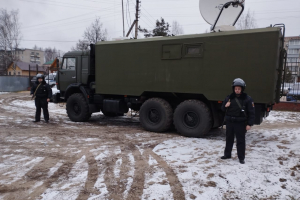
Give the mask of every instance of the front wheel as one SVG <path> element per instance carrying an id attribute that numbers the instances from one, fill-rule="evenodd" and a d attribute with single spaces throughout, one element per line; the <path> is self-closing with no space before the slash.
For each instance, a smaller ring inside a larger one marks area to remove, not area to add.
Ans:
<path id="1" fill-rule="evenodd" d="M 139 114 L 141 124 L 146 130 L 154 132 L 163 132 L 167 130 L 171 127 L 172 122 L 173 112 L 172 108 L 169 103 L 165 100 L 160 98 L 151 98 L 144 102 L 140 110 L 140 116 Z"/>
<path id="2" fill-rule="evenodd" d="M 211 113 L 208 107 L 203 102 L 196 100 L 187 100 L 178 105 L 174 113 L 174 123 L 175 127 L 180 134 L 187 137 L 201 137 L 208 133 L 212 126 L 212 120 Z"/>
<path id="3" fill-rule="evenodd" d="M 86 121 L 91 117 L 91 113 L 89 113 L 89 107 L 87 102 L 83 95 L 84 94 L 76 93 L 75 93 L 68 98 L 66 108 L 69 119 L 75 122 L 82 122 Z"/>

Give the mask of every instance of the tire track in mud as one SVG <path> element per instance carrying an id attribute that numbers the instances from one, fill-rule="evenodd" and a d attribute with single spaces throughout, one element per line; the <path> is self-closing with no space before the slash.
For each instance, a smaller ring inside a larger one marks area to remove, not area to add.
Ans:
<path id="1" fill-rule="evenodd" d="M 129 183 L 128 182 L 128 181 L 130 177 L 129 173 L 130 169 L 134 167 L 130 165 L 129 154 L 130 153 L 131 153 L 132 148 L 136 148 L 132 145 L 127 145 L 121 144 L 123 145 L 120 145 L 121 150 L 121 154 L 115 154 L 111 160 L 111 161 L 106 163 L 107 168 L 106 170 L 106 174 L 104 175 L 105 183 L 109 192 L 109 198 L 112 199 L 118 200 L 119 199 L 124 199 L 125 192 Z M 116 170 L 117 166 L 119 168 L 119 177 L 116 177 L 114 170 Z M 121 160 L 122 162 L 120 166 L 115 165 L 118 160 Z"/>
<path id="2" fill-rule="evenodd" d="M 52 167 L 56 164 L 57 160 L 58 159 L 49 158 L 45 158 L 45 159 L 36 165 L 29 171 L 26 173 L 22 179 L 12 183 L 10 186 L 6 186 L 6 193 L 9 193 L 5 196 L 4 200 L 17 199 L 32 199 L 31 194 L 29 194 L 26 191 L 30 190 L 33 186 L 47 178 L 48 173 L 51 167 Z M 35 198 L 35 195 L 33 192 L 34 196 Z"/>
<path id="3" fill-rule="evenodd" d="M 41 196 L 48 188 L 51 188 L 51 185 L 55 183 L 60 179 L 69 179 L 69 175 L 71 171 L 77 160 L 78 159 L 73 159 L 71 160 L 64 160 L 63 163 L 49 178 L 45 179 L 42 185 L 38 187 L 31 193 L 30 198 L 31 199 L 36 199 L 36 198 Z M 78 157 L 80 157 L 79 155 Z"/>
<path id="4" fill-rule="evenodd" d="M 25 175 L 22 180 L 12 184 L 11 192 L 0 193 L 7 195 L 7 199 L 14 198 L 13 193 L 17 195 L 27 193 L 23 197 L 30 199 L 35 199 L 40 198 L 43 193 L 57 183 L 69 183 L 69 175 L 71 171 L 78 159 L 85 155 L 87 166 L 87 177 L 77 199 L 88 199 L 91 194 L 99 196 L 100 192 L 96 187 L 97 180 L 100 179 L 101 185 L 106 184 L 105 198 L 118 200 L 119 199 L 135 200 L 142 198 L 146 177 L 146 173 L 149 169 L 149 155 L 156 159 L 160 166 L 166 173 L 173 193 L 174 199 L 184 199 L 184 193 L 176 175 L 169 165 L 161 158 L 152 152 L 154 147 L 164 141 L 179 136 L 172 133 L 160 134 L 146 132 L 140 126 L 138 121 L 127 118 L 108 118 L 102 115 L 92 117 L 89 123 L 74 123 L 66 120 L 67 116 L 62 114 L 54 113 L 53 116 L 56 116 L 50 124 L 41 123 L 40 126 L 31 125 L 27 126 L 10 121 L 7 129 L 13 133 L 8 136 L 14 139 L 25 134 L 13 129 L 15 127 L 29 130 L 29 135 L 26 134 L 26 138 L 21 140 L 2 142 L 10 149 L 5 154 L 13 153 L 16 155 L 24 155 L 32 157 L 45 157 L 45 164 L 38 164 Z M 32 108 L 14 105 L 12 101 L 19 100 L 27 101 L 29 99 L 21 94 L 15 95 L 15 94 L 4 95 L 4 101 L 0 104 L 10 106 L 14 106 L 23 110 L 19 113 L 15 110 L 11 112 L 9 109 L 0 109 L 4 112 L 3 116 L 11 116 L 15 119 L 21 118 L 24 121 L 24 112 Z M 99 146 L 109 150 L 109 154 L 107 155 L 99 162 L 90 150 L 99 148 Z M 60 161 L 63 164 L 49 177 L 46 176 L 47 172 Z M 52 142 L 46 145 L 40 144 L 42 138 L 49 138 Z M 115 153 L 116 147 L 120 147 L 121 153 Z M 115 163 L 120 159 L 122 162 L 120 166 Z M 114 170 L 118 167 L 118 174 L 115 175 Z M 24 143 L 18 147 L 23 140 L 30 141 Z M 36 139 L 39 143 L 38 147 L 34 142 Z M 14 152 L 17 148 L 22 152 Z M 79 153 L 73 152 L 79 150 L 83 151 Z M 75 127 L 71 129 L 67 126 Z M 28 190 L 32 190 L 29 195 Z M 34 137 L 33 141 L 29 140 Z M 66 181 L 61 182 L 62 179 Z M 68 190 L 72 188 L 65 188 Z"/>
<path id="5" fill-rule="evenodd" d="M 143 153 L 146 154 L 149 159 L 149 155 L 150 155 L 156 160 L 159 165 L 165 172 L 170 186 L 172 191 L 174 200 L 180 200 L 185 199 L 185 194 L 183 190 L 183 187 L 174 171 L 169 165 L 166 161 L 156 154 L 151 150 L 147 150 Z"/>
<path id="6" fill-rule="evenodd" d="M 135 145 L 131 144 L 132 152 L 132 153 L 134 157 L 134 163 L 135 161 L 134 167 L 135 171 L 134 172 L 133 182 L 130 189 L 128 193 L 127 200 L 137 200 L 141 199 L 142 196 L 145 183 L 145 174 L 147 167 L 149 167 L 147 156 L 146 158 L 142 155 L 140 151 Z"/>
<path id="7" fill-rule="evenodd" d="M 88 165 L 88 174 L 86 182 L 83 191 L 82 189 L 77 199 L 77 200 L 86 199 L 88 199 L 91 193 L 92 194 L 96 194 L 98 193 L 94 187 L 95 184 L 98 178 L 99 173 L 97 163 L 94 156 L 93 155 L 90 151 L 92 149 L 87 149 L 89 150 L 85 150 L 84 156 L 85 154 Z"/>
<path id="8" fill-rule="evenodd" d="M 120 200 L 122 196 L 122 194 L 120 194 L 120 189 L 118 188 L 118 184 L 119 184 L 115 177 L 114 170 L 116 166 L 116 161 L 119 159 L 120 155 L 121 154 L 116 154 L 115 152 L 111 152 L 111 153 L 108 159 L 105 160 L 105 165 L 106 167 L 104 177 L 104 182 L 109 193 L 108 195 L 109 195 L 108 199 Z M 121 188 L 123 188 L 122 186 L 121 184 Z"/>

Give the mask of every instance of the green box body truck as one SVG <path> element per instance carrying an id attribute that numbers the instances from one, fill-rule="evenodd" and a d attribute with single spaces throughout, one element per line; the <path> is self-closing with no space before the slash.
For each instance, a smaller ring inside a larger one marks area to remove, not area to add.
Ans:
<path id="1" fill-rule="evenodd" d="M 111 41 L 100 42 L 91 46 L 91 51 L 69 52 L 64 55 L 63 61 L 58 73 L 57 81 L 60 92 L 60 99 L 66 101 L 67 114 L 72 121 L 87 121 L 93 112 L 101 112 L 107 116 L 115 116 L 122 115 L 131 109 L 139 112 L 141 125 L 148 131 L 159 132 L 167 131 L 173 124 L 180 134 L 189 137 L 202 137 L 212 128 L 220 127 L 223 123 L 224 114 L 221 110 L 221 104 L 225 97 L 232 92 L 231 83 L 236 78 L 242 78 L 247 84 L 246 91 L 255 101 L 255 124 L 260 124 L 268 114 L 274 104 L 279 101 L 284 67 L 285 52 L 283 46 L 283 35 L 281 27 L 270 27 L 268 28 L 211 33 L 168 37 L 157 37 L 146 39 Z"/>

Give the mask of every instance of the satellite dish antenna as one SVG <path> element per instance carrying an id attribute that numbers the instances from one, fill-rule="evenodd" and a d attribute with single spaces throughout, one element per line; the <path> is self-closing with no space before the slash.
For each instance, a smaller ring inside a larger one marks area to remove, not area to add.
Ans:
<path id="1" fill-rule="evenodd" d="M 211 30 L 212 31 L 214 31 L 215 27 L 218 26 L 234 26 L 237 21 L 242 13 L 244 9 L 244 4 L 245 0 L 232 0 L 234 1 L 226 0 L 199 0 L 199 6 L 200 12 L 202 16 L 207 23 L 212 25 Z"/>

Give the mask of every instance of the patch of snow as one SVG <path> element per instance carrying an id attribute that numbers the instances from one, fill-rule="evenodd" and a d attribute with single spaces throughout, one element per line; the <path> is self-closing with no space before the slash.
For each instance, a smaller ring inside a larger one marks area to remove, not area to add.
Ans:
<path id="1" fill-rule="evenodd" d="M 12 154 L 8 155 L 3 155 L 2 158 L 5 158 L 13 156 L 15 154 Z M 1 167 L 0 166 L 0 168 L 1 168 Z"/>
<path id="2" fill-rule="evenodd" d="M 106 171 L 106 169 L 104 169 L 100 174 L 99 172 L 99 176 L 96 182 L 95 183 L 94 188 L 98 190 L 100 194 L 99 195 L 91 194 L 89 198 L 89 200 L 100 199 L 106 199 L 107 195 L 108 195 L 108 191 L 106 186 L 104 178 Z M 109 155 L 109 151 L 107 150 L 105 150 L 105 151 L 96 156 L 95 159 L 97 162 L 98 167 L 101 167 L 102 164 L 101 164 L 104 159 Z M 101 152 L 102 148 L 97 148 L 99 149 L 91 150 L 93 153 L 100 150 Z"/>
<path id="3" fill-rule="evenodd" d="M 59 199 L 63 200 L 76 199 L 80 193 L 80 192 L 84 187 L 87 178 L 88 172 L 88 165 L 86 161 L 86 157 L 84 156 L 78 160 L 72 168 L 72 169 L 68 175 L 68 178 L 66 179 L 59 178 L 58 182 L 52 184 L 50 188 L 49 188 L 41 195 L 42 199 L 46 200 Z"/>
<path id="4" fill-rule="evenodd" d="M 86 138 L 88 139 L 83 140 L 87 142 L 92 141 L 99 141 L 99 139 L 95 138 Z"/>
<path id="5" fill-rule="evenodd" d="M 129 166 L 130 170 L 127 172 L 129 177 L 127 180 L 127 183 L 126 188 L 124 192 L 124 199 L 126 199 L 128 195 L 128 193 L 130 189 L 133 182 L 134 172 L 135 171 L 134 166 L 134 155 L 133 157 L 132 153 L 130 153 L 128 154 L 129 160 Z"/>
<path id="6" fill-rule="evenodd" d="M 61 167 L 63 163 L 61 162 L 63 161 L 58 161 L 60 162 L 56 163 L 56 165 L 51 168 L 50 169 L 47 175 L 48 178 L 52 176 L 59 168 L 60 167 Z"/>
<path id="7" fill-rule="evenodd" d="M 292 195 L 296 199 L 300 197 L 298 190 L 300 185 L 296 177 L 291 177 L 291 168 L 299 164 L 299 159 L 294 158 L 298 156 L 288 156 L 294 154 L 300 156 L 299 148 L 300 140 L 300 127 L 295 129 L 252 130 L 246 133 L 246 139 L 247 147 L 246 154 L 246 164 L 242 165 L 239 163 L 236 153 L 236 148 L 234 145 L 232 159 L 222 160 L 220 158 L 223 154 L 225 145 L 225 141 L 211 140 L 207 139 L 181 138 L 177 138 L 169 140 L 155 147 L 154 152 L 166 160 L 176 173 L 183 187 L 186 199 L 191 199 L 190 195 L 195 199 L 228 199 L 237 198 L 250 199 L 254 198 L 259 199 L 272 197 L 276 199 L 285 199 Z"/>
<path id="8" fill-rule="evenodd" d="M 144 151 L 144 150 L 140 147 L 137 145 L 135 145 L 140 152 L 142 156 Z"/>
<path id="9" fill-rule="evenodd" d="M 8 171 L 8 172 L 1 174 L 4 175 L 7 177 L 4 179 L 0 180 L 0 184 L 10 184 L 20 179 L 37 164 L 43 160 L 45 158 L 41 157 L 37 157 L 35 158 L 29 157 L 27 157 L 23 159 L 11 160 L 5 160 L 3 164 L 6 166 L 2 167 L 4 166 L 1 167 L 1 171 Z M 27 162 L 22 162 L 26 160 L 30 160 Z"/>
<path id="10" fill-rule="evenodd" d="M 114 174 L 116 178 L 119 178 L 120 176 L 121 167 L 122 163 L 122 158 L 119 158 L 116 162 L 114 170 Z"/>
<path id="11" fill-rule="evenodd" d="M 150 166 L 151 171 L 150 172 L 146 172 L 145 177 L 145 184 L 143 192 L 142 199 L 173 199 L 173 195 L 165 172 L 164 173 L 163 169 L 158 166 L 156 160 L 151 156 L 149 156 L 149 160 L 148 162 Z"/>
<path id="12" fill-rule="evenodd" d="M 92 200 L 107 199 L 107 197 L 109 193 L 106 186 L 104 178 L 105 174 L 107 169 L 104 169 L 99 175 L 99 176 L 94 186 L 99 192 L 101 194 L 96 195 L 94 194 L 90 194 L 90 198 L 89 196 L 88 200 Z"/>
<path id="13" fill-rule="evenodd" d="M 38 181 L 38 183 L 37 181 L 31 189 L 30 189 L 28 193 L 30 194 L 37 188 L 42 185 L 43 185 L 44 182 L 42 181 Z"/>
<path id="14" fill-rule="evenodd" d="M 265 123 L 275 123 L 282 122 L 280 123 L 289 122 L 299 122 L 300 118 L 300 111 L 299 113 L 295 112 L 279 111 L 271 111 L 268 117 L 267 116 L 264 120 Z"/>
<path id="15" fill-rule="evenodd" d="M 58 90 L 56 85 L 51 88 L 52 89 L 52 93 L 53 95 L 61 92 L 59 91 L 61 90 Z"/>

